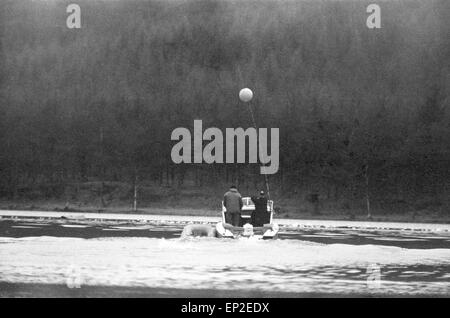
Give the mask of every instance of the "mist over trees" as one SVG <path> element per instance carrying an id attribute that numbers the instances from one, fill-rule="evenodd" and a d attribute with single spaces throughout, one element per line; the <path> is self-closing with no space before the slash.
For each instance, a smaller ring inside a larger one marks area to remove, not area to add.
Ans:
<path id="1" fill-rule="evenodd" d="M 185 0 L 153 1 L 118 1 L 80 0 L 82 29 L 67 29 L 66 24 L 68 1 L 7 1 L 1 3 L 0 36 L 0 198 L 15 199 L 39 186 L 49 187 L 51 193 L 63 193 L 66 186 L 87 182 L 151 183 L 162 187 L 224 190 L 225 185 L 236 182 L 244 192 L 264 186 L 258 165 L 240 164 L 173 164 L 170 157 L 172 130 L 178 127 L 192 127 L 194 119 L 202 119 L 204 128 L 251 127 L 248 111 L 238 100 L 239 89 L 249 86 L 255 93 L 253 105 L 259 127 L 280 127 L 280 171 L 269 177 L 273 199 L 282 201 L 287 198 L 305 200 L 311 192 L 318 192 L 324 200 L 339 202 L 341 208 L 365 207 L 367 194 L 373 207 L 383 209 L 419 209 L 428 205 L 449 212 L 450 199 L 450 2 L 446 0 L 402 0 L 380 1 L 382 29 L 368 29 L 366 25 L 368 1 Z"/>

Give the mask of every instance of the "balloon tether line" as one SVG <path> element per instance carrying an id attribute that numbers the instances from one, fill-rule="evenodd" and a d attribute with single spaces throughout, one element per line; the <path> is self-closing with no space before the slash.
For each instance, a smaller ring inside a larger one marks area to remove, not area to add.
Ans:
<path id="1" fill-rule="evenodd" d="M 257 149 L 259 149 L 259 129 L 257 125 L 255 120 L 253 111 L 251 105 L 250 101 L 248 104 L 249 113 L 250 112 L 253 125 L 255 128 L 257 132 L 258 138 L 258 145 Z M 269 183 L 268 179 L 267 174 L 264 174 L 265 183 L 267 192 L 268 199 L 270 200 L 270 192 Z M 262 166 L 264 167 L 265 165 L 263 162 Z"/>

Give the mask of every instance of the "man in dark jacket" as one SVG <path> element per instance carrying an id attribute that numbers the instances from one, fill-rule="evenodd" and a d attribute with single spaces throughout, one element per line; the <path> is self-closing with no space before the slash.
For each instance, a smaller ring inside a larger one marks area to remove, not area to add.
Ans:
<path id="1" fill-rule="evenodd" d="M 224 207 L 226 208 L 225 217 L 226 223 L 231 224 L 234 226 L 240 226 L 241 210 L 243 205 L 242 198 L 240 194 L 235 186 L 231 186 L 229 191 L 225 193 L 223 201 Z"/>
<path id="2" fill-rule="evenodd" d="M 255 227 L 259 227 L 264 225 L 270 223 L 270 214 L 267 210 L 267 205 L 268 201 L 265 195 L 264 191 L 260 191 L 260 195 L 256 197 L 257 196 L 251 197 L 251 199 L 255 205 L 255 209 L 252 213 L 252 225 Z"/>

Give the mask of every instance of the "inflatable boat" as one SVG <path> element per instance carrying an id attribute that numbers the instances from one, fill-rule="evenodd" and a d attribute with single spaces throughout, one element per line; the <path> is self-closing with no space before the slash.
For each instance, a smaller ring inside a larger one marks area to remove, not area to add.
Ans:
<path id="1" fill-rule="evenodd" d="M 215 225 L 205 224 L 190 224 L 184 227 L 181 238 L 196 237 L 236 238 L 243 237 L 261 239 L 276 239 L 279 229 L 277 224 L 273 222 L 273 201 L 269 199 L 267 206 L 268 218 L 267 216 L 268 223 L 261 226 L 253 226 L 251 220 L 251 215 L 255 208 L 254 204 L 249 197 L 243 197 L 243 206 L 241 214 L 241 226 L 236 226 L 226 223 L 225 216 L 226 210 L 222 202 L 222 220 Z"/>
<path id="2" fill-rule="evenodd" d="M 273 239 L 277 238 L 278 230 L 278 224 L 273 223 L 273 200 L 267 200 L 267 218 L 268 223 L 261 226 L 253 226 L 251 217 L 252 213 L 255 209 L 255 205 L 250 197 L 244 197 L 242 200 L 243 206 L 242 206 L 240 226 L 236 226 L 226 223 L 225 216 L 226 210 L 222 203 L 222 220 L 215 225 L 203 224 L 190 224 L 185 226 L 181 234 L 181 238 L 194 237 L 206 237 L 229 238 L 250 237 L 258 239 Z"/>
<path id="3" fill-rule="evenodd" d="M 241 226 L 233 226 L 227 223 L 225 217 L 226 209 L 222 203 L 222 221 L 216 224 L 216 236 L 220 238 L 252 237 L 267 239 L 272 239 L 276 238 L 279 230 L 278 224 L 273 223 L 273 201 L 268 199 L 267 207 L 268 219 L 269 223 L 257 227 L 252 225 L 251 218 L 252 213 L 255 209 L 255 206 L 250 197 L 242 197 L 243 205 L 241 215 Z"/>
<path id="4" fill-rule="evenodd" d="M 203 237 L 226 238 L 232 239 L 241 237 L 245 238 L 266 239 L 273 239 L 277 238 L 278 230 L 278 224 L 268 224 L 261 227 L 254 227 L 250 224 L 246 223 L 241 227 L 235 227 L 229 224 L 221 222 L 218 222 L 215 226 L 207 224 L 190 224 L 184 227 L 180 237 L 183 239 L 191 237 Z"/>

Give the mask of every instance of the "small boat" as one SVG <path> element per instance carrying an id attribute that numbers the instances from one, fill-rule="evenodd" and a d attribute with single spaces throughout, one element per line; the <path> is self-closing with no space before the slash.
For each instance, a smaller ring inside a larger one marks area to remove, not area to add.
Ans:
<path id="1" fill-rule="evenodd" d="M 262 226 L 254 227 L 251 223 L 251 217 L 252 213 L 255 209 L 255 205 L 249 196 L 242 198 L 243 204 L 241 215 L 241 226 L 233 226 L 230 224 L 226 223 L 225 216 L 226 208 L 224 207 L 222 201 L 222 221 L 216 224 L 216 236 L 220 238 L 252 237 L 266 239 L 272 239 L 277 238 L 279 228 L 277 224 L 273 222 L 273 201 L 268 199 L 267 208 L 267 213 L 269 213 L 269 223 L 265 224 Z"/>

